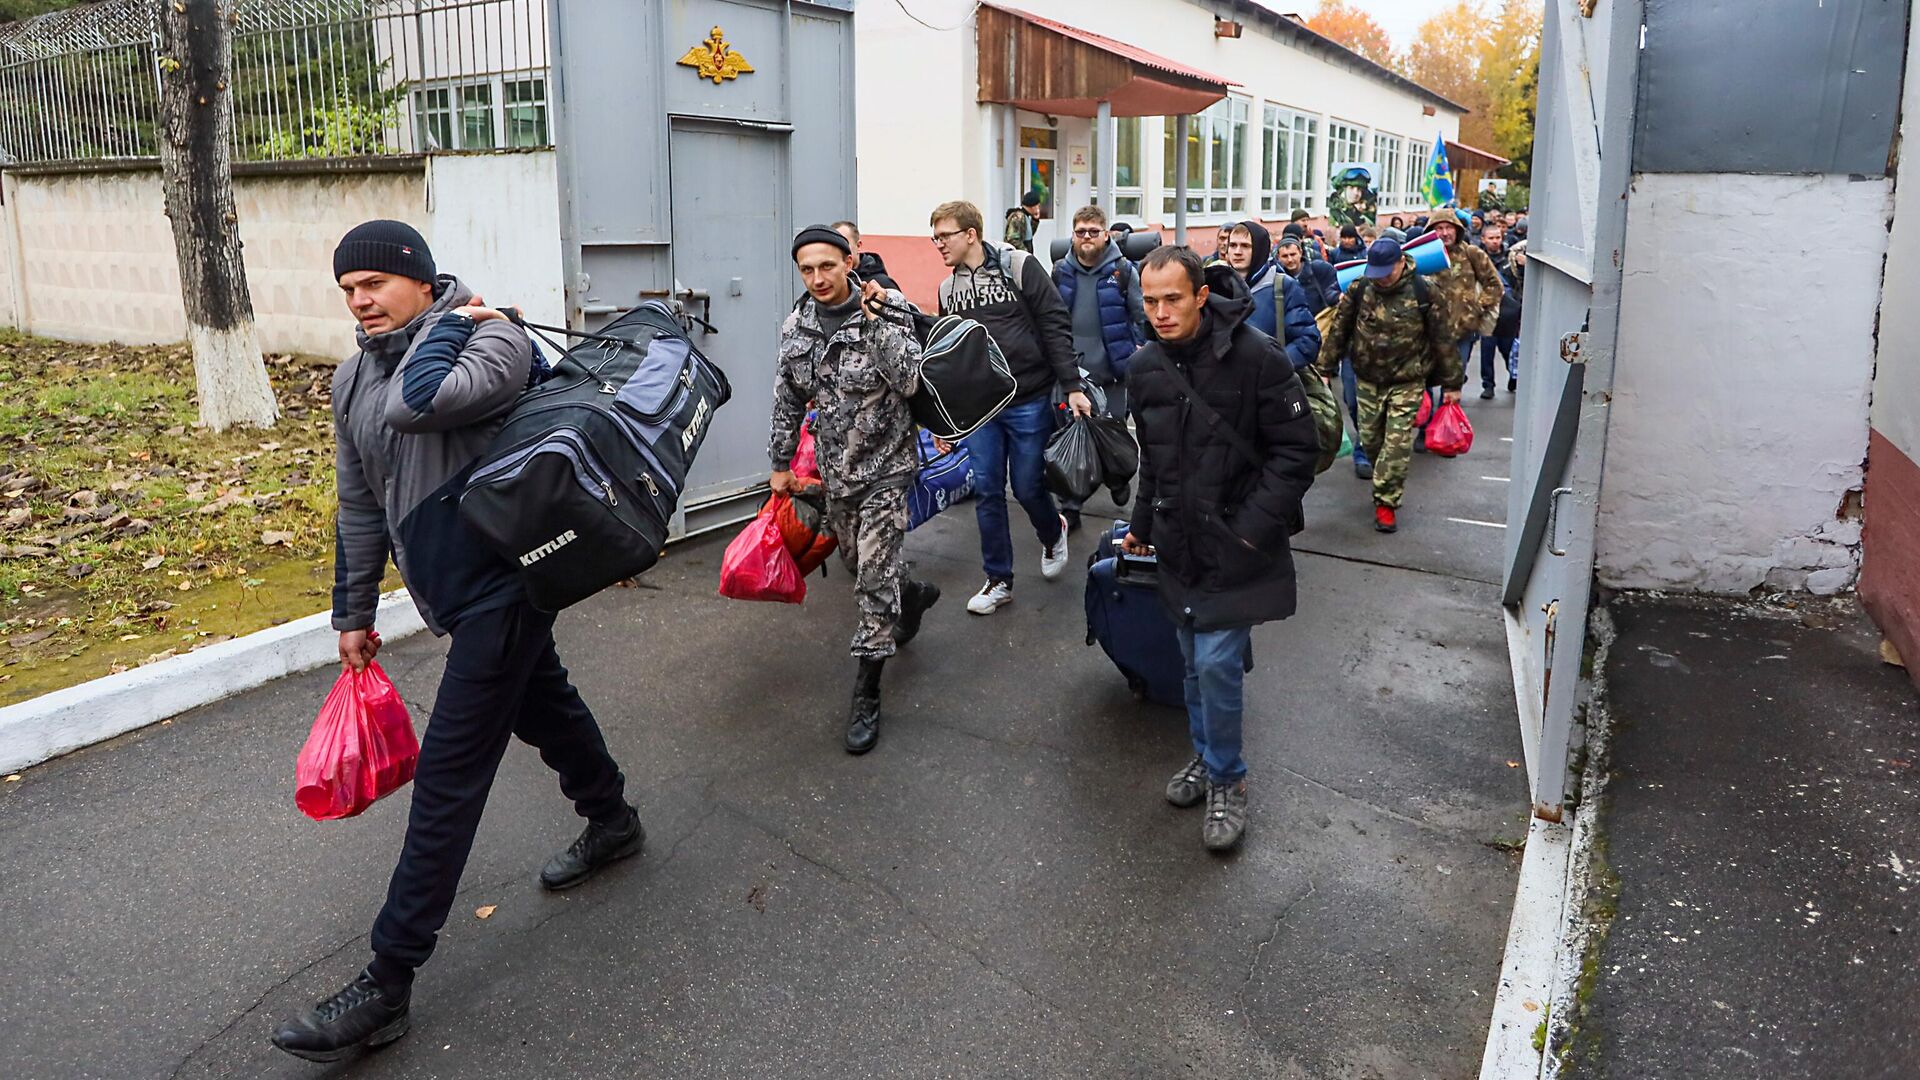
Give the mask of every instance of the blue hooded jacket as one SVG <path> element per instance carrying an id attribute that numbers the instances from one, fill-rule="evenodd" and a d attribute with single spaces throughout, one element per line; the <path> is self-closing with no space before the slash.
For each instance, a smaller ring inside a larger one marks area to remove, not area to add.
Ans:
<path id="1" fill-rule="evenodd" d="M 1296 372 L 1304 370 L 1318 358 L 1321 339 L 1305 290 L 1298 281 L 1269 263 L 1258 268 L 1248 283 L 1254 305 L 1246 321 L 1283 344 L 1286 353 Z M 1285 310 L 1285 334 L 1281 335 L 1279 309 L 1283 305 Z M 1277 288 L 1279 303 L 1275 303 Z"/>
<path id="2" fill-rule="evenodd" d="M 1083 276 L 1097 276 L 1096 292 L 1107 365 L 1115 379 L 1124 379 L 1133 353 L 1145 342 L 1144 310 L 1141 304 L 1137 272 L 1115 244 L 1110 242 L 1098 265 L 1090 270 L 1080 265 L 1071 252 L 1054 266 L 1052 279 L 1069 312 L 1073 311 L 1078 284 Z"/>

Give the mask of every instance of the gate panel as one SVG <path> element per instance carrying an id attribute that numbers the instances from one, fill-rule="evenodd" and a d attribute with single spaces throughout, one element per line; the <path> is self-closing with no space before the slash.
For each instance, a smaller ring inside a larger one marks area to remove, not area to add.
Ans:
<path id="1" fill-rule="evenodd" d="M 676 119 L 670 138 L 673 229 L 684 240 L 674 247 L 674 278 L 694 296 L 709 297 L 704 314 L 716 332 L 695 328 L 693 339 L 728 375 L 734 392 L 730 404 L 718 411 L 683 498 L 684 532 L 690 534 L 752 514 L 770 469 L 766 450 L 779 326 L 792 305 L 796 279 L 787 245 L 794 231 L 788 215 L 787 134 L 727 123 Z"/>
<path id="2" fill-rule="evenodd" d="M 1593 544 L 1618 310 L 1642 8 L 1639 0 L 1547 0 L 1543 29 L 1522 349 L 1527 360 L 1520 387 L 1512 452 L 1507 571 L 1503 600 L 1534 813 L 1558 821 L 1568 782 L 1568 761 L 1593 570 Z"/>

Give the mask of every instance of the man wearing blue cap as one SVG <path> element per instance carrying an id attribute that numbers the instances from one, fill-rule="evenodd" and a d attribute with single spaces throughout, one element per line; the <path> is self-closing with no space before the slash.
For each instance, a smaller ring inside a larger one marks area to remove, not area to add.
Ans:
<path id="1" fill-rule="evenodd" d="M 1339 357 L 1349 356 L 1355 373 L 1361 443 L 1372 462 L 1376 530 L 1389 533 L 1397 530 L 1397 517 L 1413 446 L 1414 424 L 1425 388 L 1431 381 L 1443 386 L 1446 403 L 1457 403 L 1465 377 L 1460 355 L 1434 305 L 1429 284 L 1415 271 L 1413 258 L 1404 254 L 1398 241 L 1382 237 L 1368 248 L 1367 268 L 1345 291 L 1319 355 L 1318 367 L 1329 378 L 1338 373 Z"/>

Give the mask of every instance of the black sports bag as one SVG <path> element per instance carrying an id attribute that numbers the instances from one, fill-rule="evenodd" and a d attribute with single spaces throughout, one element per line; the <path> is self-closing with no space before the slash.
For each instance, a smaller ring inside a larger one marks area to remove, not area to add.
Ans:
<path id="1" fill-rule="evenodd" d="M 1017 395 L 1017 383 L 1002 352 L 986 327 L 974 320 L 956 315 L 930 317 L 914 308 L 883 302 L 877 305 L 901 317 L 922 346 L 918 388 L 908 401 L 914 422 L 947 442 L 961 440 L 995 417 Z"/>
<path id="2" fill-rule="evenodd" d="M 732 393 L 725 375 L 693 346 L 677 317 L 664 305 L 649 300 L 621 316 L 596 334 L 534 326 L 588 339 L 566 351 L 548 380 L 529 390 L 513 407 L 490 447 L 474 466 L 459 504 L 462 517 L 494 550 L 517 564 L 530 601 L 543 611 L 557 611 L 651 567 L 659 558 L 688 473 L 718 409 Z"/>

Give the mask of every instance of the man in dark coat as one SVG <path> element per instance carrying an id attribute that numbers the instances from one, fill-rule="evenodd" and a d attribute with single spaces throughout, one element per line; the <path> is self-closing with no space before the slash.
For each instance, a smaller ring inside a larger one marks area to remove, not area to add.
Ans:
<path id="1" fill-rule="evenodd" d="M 1207 268 L 1190 249 L 1167 246 L 1155 250 L 1141 264 L 1143 299 L 1154 339 L 1136 353 L 1131 370 L 1132 409 L 1141 448 L 1140 487 L 1123 547 L 1131 555 L 1158 549 L 1160 594 L 1174 621 L 1186 666 L 1185 691 L 1194 756 L 1167 784 L 1167 800 L 1180 807 L 1208 803 L 1201 838 L 1209 850 L 1225 851 L 1240 843 L 1247 821 L 1247 766 L 1241 756 L 1244 671 L 1253 625 L 1289 617 L 1296 605 L 1295 573 L 1288 537 L 1303 526 L 1301 501 L 1312 482 L 1320 446 L 1305 392 L 1280 344 L 1245 324 L 1253 303 L 1241 278 L 1224 264 Z"/>
<path id="2" fill-rule="evenodd" d="M 843 236 L 850 243 L 857 255 L 856 274 L 862 283 L 871 282 L 878 284 L 881 289 L 894 292 L 902 292 L 897 282 L 888 273 L 882 257 L 876 252 L 862 250 L 860 233 L 856 223 L 849 220 L 834 222 L 832 228 Z"/>

